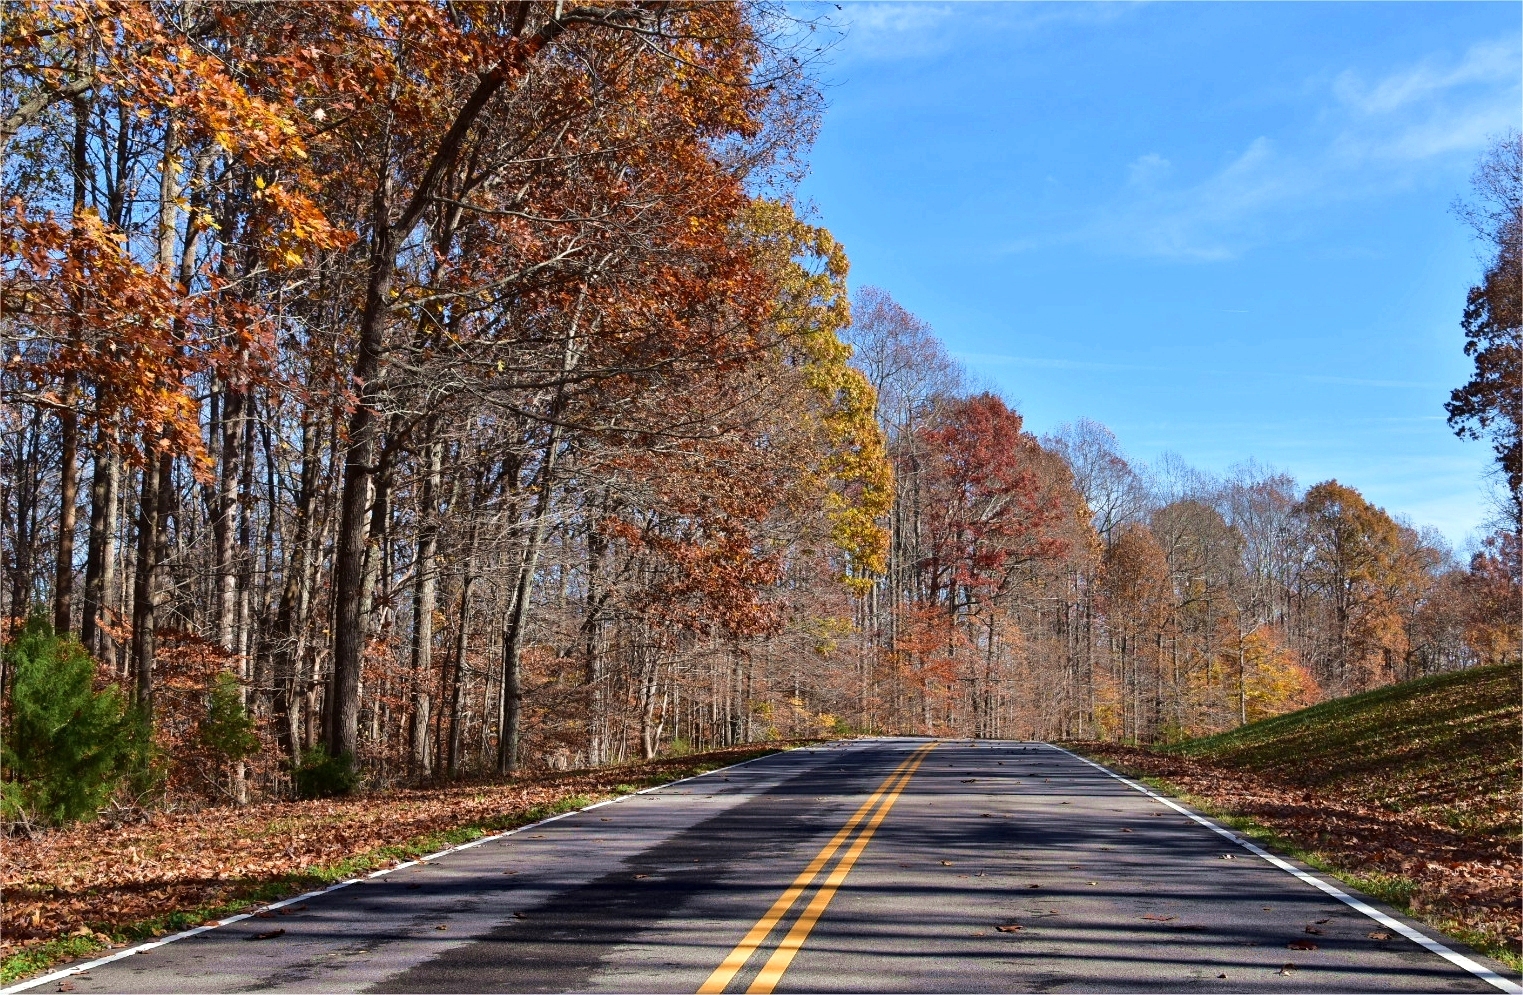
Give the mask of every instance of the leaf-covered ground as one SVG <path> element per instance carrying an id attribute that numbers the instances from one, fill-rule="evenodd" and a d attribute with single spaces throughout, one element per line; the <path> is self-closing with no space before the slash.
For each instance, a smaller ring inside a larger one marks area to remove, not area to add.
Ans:
<path id="1" fill-rule="evenodd" d="M 749 746 L 639 764 L 434 788 L 401 790 L 330 800 L 272 803 L 153 816 L 149 822 L 114 827 L 99 821 L 7 840 L 0 852 L 0 885 L 5 897 L 0 919 L 0 982 L 37 971 L 62 959 L 87 954 L 102 947 L 190 926 L 252 903 L 294 893 L 634 789 L 666 782 L 775 751 L 778 744 Z"/>
<path id="2" fill-rule="evenodd" d="M 1279 841 L 1346 877 L 1354 884 L 1516 966 L 1523 951 L 1523 862 L 1520 858 L 1520 732 L 1523 728 L 1523 689 L 1517 667 L 1491 667 L 1423 679 L 1324 704 L 1169 749 L 1149 749 L 1101 743 L 1082 743 L 1082 752 L 1131 774 L 1157 779 L 1214 812 L 1247 819 L 1271 831 Z"/>

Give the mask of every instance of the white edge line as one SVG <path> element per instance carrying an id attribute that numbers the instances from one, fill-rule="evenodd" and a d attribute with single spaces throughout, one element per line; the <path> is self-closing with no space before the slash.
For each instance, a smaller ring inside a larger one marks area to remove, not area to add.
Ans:
<path id="1" fill-rule="evenodd" d="M 75 965 L 1 989 L 0 995 L 11 995 L 72 976 L 84 973 L 130 956 L 148 952 L 159 947 L 310 899 L 371 879 L 384 876 L 406 868 L 432 861 L 451 853 L 499 840 L 567 817 L 618 802 L 634 795 L 645 794 L 714 774 L 721 773 L 764 759 L 805 748 L 791 747 L 734 764 L 604 800 L 582 808 L 565 812 L 493 835 L 486 836 L 356 878 L 345 879 L 329 886 L 266 905 L 252 912 L 241 913 L 203 924 L 194 928 L 154 940 L 81 964 Z"/>
<path id="2" fill-rule="evenodd" d="M 1315 876 L 1300 869 L 1244 838 L 1139 783 L 1117 773 L 1100 764 L 1048 742 L 1050 747 L 1093 767 L 1239 845 L 1278 868 L 1338 899 L 1357 911 L 1398 933 L 1444 959 L 1511 995 L 1523 995 L 1523 988 L 1482 965 Z"/>

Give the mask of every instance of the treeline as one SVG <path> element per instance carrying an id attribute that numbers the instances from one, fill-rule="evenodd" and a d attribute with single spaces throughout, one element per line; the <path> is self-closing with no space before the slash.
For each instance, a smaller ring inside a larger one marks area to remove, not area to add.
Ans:
<path id="1" fill-rule="evenodd" d="M 888 567 L 858 606 L 859 664 L 835 705 L 858 727 L 956 735 L 1163 741 L 1217 731 L 1317 701 L 1424 674 L 1519 658 L 1519 567 L 1516 531 L 1500 528 L 1463 564 L 1439 535 L 1393 518 L 1335 479 L 1302 489 L 1290 476 L 1249 463 L 1218 480 L 1169 457 L 1152 467 L 1132 465 L 1106 427 L 1083 419 L 1038 440 L 1000 398 L 973 390 L 929 329 L 880 290 L 861 291 L 848 337 L 873 387 L 896 478 Z"/>
<path id="2" fill-rule="evenodd" d="M 1039 441 L 998 397 L 972 392 L 927 328 L 876 290 L 848 305 L 844 249 L 789 206 L 821 105 L 806 65 L 816 42 L 788 8 L 741 3 L 107 3 L 12 5 L 4 24 L 3 370 L 0 616 L 8 621 L 6 781 L 61 780 L 56 758 L 93 752 L 81 722 L 53 749 L 41 711 L 70 695 L 99 720 L 138 804 L 169 796 L 226 800 L 539 766 L 565 767 L 819 731 L 1164 738 L 1228 726 L 1323 695 L 1516 654 L 1517 547 L 1500 538 L 1468 564 L 1332 481 L 1302 492 L 1287 477 L 1254 470 L 1228 481 L 1132 468 L 1103 428 L 1086 422 Z M 45 794 L 9 793 L 6 811 L 48 818 Z"/>

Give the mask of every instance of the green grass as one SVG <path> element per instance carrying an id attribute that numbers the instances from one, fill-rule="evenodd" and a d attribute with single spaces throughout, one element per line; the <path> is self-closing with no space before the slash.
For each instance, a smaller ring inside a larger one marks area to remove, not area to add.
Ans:
<path id="1" fill-rule="evenodd" d="M 1511 664 L 1431 676 L 1328 702 L 1214 735 L 1159 749 L 1168 752 L 1272 776 L 1307 788 L 1340 790 L 1395 811 L 1412 811 L 1462 831 L 1518 836 L 1519 832 L 1520 733 L 1523 729 L 1523 670 Z"/>
<path id="2" fill-rule="evenodd" d="M 62 963 L 106 952 L 110 947 L 142 942 L 180 931 L 334 883 L 499 832 L 529 824 L 603 800 L 715 770 L 781 751 L 771 746 L 738 756 L 730 755 L 712 761 L 696 755 L 691 762 L 616 785 L 609 794 L 569 796 L 550 803 L 463 824 L 449 830 L 428 834 L 356 854 L 337 863 L 310 866 L 301 873 L 284 875 L 265 880 L 238 882 L 246 887 L 241 896 L 225 903 L 172 911 L 168 914 L 113 929 L 90 923 L 98 931 L 89 936 L 60 937 L 25 949 L 0 960 L 0 985 L 49 970 Z"/>

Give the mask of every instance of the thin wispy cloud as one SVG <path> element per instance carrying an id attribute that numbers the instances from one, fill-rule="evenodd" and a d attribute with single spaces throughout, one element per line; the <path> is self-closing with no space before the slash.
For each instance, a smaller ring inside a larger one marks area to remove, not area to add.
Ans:
<path id="1" fill-rule="evenodd" d="M 1369 82 L 1351 71 L 1340 74 L 1332 83 L 1331 92 L 1336 102 L 1330 116 L 1338 119 L 1340 129 L 1332 153 L 1349 166 L 1383 166 L 1396 169 L 1453 153 L 1472 153 L 1499 132 L 1518 125 L 1520 117 L 1519 68 L 1523 56 L 1516 41 L 1511 39 L 1474 45 L 1460 58 L 1447 61 L 1433 56 Z"/>
<path id="2" fill-rule="evenodd" d="M 953 357 L 975 367 L 980 364 L 1008 365 L 1022 367 L 1105 372 L 1183 372 L 1174 368 L 1158 366 L 1110 363 L 1053 358 L 1002 354 L 953 352 Z"/>
<path id="3" fill-rule="evenodd" d="M 1352 377 L 1302 373 L 1291 370 L 1239 369 L 1106 362 L 1013 354 L 980 352 L 954 352 L 954 357 L 970 366 L 991 365 L 1101 373 L 1122 373 L 1139 372 L 1171 374 L 1195 378 L 1202 377 L 1227 381 L 1250 381 L 1254 382 L 1296 380 L 1329 385 L 1389 389 L 1444 389 L 1447 385 L 1437 382 Z M 1367 419 L 1373 421 L 1433 421 L 1442 415 L 1397 419 L 1379 418 Z"/>
<path id="4" fill-rule="evenodd" d="M 1400 380 L 1358 378 L 1331 376 L 1305 376 L 1308 382 L 1350 386 L 1389 388 L 1443 389 L 1447 386 L 1441 383 Z"/>
<path id="5" fill-rule="evenodd" d="M 844 7 L 840 19 L 844 21 L 846 42 L 843 51 L 846 57 L 876 60 L 922 57 L 942 53 L 952 42 L 951 32 L 942 29 L 949 26 L 951 6 L 947 4 L 881 2 L 851 4 Z"/>
<path id="6" fill-rule="evenodd" d="M 845 3 L 831 19 L 843 25 L 847 41 L 841 52 L 845 60 L 878 61 L 927 57 L 944 53 L 955 44 L 959 32 L 967 32 L 971 21 L 979 34 L 997 33 L 1008 36 L 1031 36 L 1048 29 L 1066 26 L 1103 26 L 1132 15 L 1138 3 L 1074 3 L 1068 2 L 1003 4 L 888 2 Z"/>
<path id="7" fill-rule="evenodd" d="M 1499 40 L 1476 45 L 1456 60 L 1432 56 L 1369 80 L 1352 71 L 1341 72 L 1320 90 L 1324 104 L 1316 126 L 1297 136 L 1260 136 L 1214 172 L 1192 182 L 1159 150 L 1149 150 L 1129 162 L 1114 200 L 1077 234 L 1077 238 L 1128 254 L 1208 262 L 1236 258 L 1266 239 L 1293 235 L 1299 226 L 1285 220 L 1340 200 L 1370 196 L 1409 183 L 1434 161 L 1453 156 L 1471 157 L 1496 134 L 1519 125 L 1519 68 L 1523 61 L 1516 40 Z M 1005 251 L 1023 251 L 1038 246 L 1033 241 L 1017 239 Z"/>
<path id="8" fill-rule="evenodd" d="M 1517 80 L 1519 52 L 1516 42 L 1497 40 L 1471 46 L 1458 61 L 1448 64 L 1435 57 L 1429 57 L 1413 66 L 1403 68 L 1370 82 L 1353 70 L 1346 70 L 1336 77 L 1331 88 L 1333 96 L 1343 105 L 1367 116 L 1388 114 L 1463 86 L 1480 83 L 1488 85 Z"/>
<path id="9" fill-rule="evenodd" d="M 1268 209 L 1306 194 L 1309 180 L 1295 162 L 1289 161 L 1270 138 L 1261 135 L 1234 156 L 1217 172 L 1194 184 L 1167 186 L 1174 169 L 1168 160 L 1156 153 L 1148 153 L 1128 164 L 1128 182 L 1120 197 L 1086 228 L 1086 240 L 1101 242 L 1133 254 L 1206 261 L 1232 258 L 1258 237 L 1261 218 Z"/>
<path id="10" fill-rule="evenodd" d="M 1148 153 L 1133 161 L 1128 167 L 1128 181 L 1133 187 L 1152 188 L 1171 173 L 1173 167 L 1169 160 L 1156 153 Z"/>

